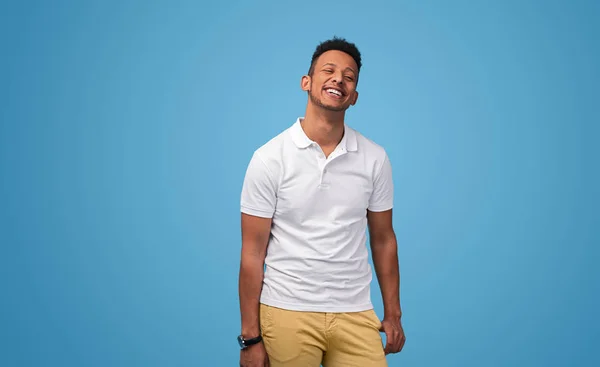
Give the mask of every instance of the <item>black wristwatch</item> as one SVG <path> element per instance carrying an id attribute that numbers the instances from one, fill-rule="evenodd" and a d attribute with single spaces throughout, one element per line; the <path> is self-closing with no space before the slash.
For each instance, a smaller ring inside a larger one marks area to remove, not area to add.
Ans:
<path id="1" fill-rule="evenodd" d="M 245 349 L 252 345 L 256 344 L 263 340 L 261 335 L 250 339 L 246 339 L 241 335 L 239 335 L 237 339 L 241 349 Z"/>

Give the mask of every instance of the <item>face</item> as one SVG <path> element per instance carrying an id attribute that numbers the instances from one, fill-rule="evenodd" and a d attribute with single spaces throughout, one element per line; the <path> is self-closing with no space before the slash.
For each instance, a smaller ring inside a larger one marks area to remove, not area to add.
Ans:
<path id="1" fill-rule="evenodd" d="M 309 93 L 310 102 L 314 105 L 330 111 L 344 111 L 356 103 L 358 96 L 356 89 L 357 74 L 358 70 L 354 59 L 349 55 L 341 51 L 333 50 L 322 54 L 314 63 L 312 75 L 303 76 L 301 84 L 303 90 Z"/>

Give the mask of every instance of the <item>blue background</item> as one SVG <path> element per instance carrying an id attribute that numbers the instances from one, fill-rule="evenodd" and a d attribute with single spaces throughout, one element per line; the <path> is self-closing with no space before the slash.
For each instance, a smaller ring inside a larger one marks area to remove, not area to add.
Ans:
<path id="1" fill-rule="evenodd" d="M 592 1 L 437 1 L 256 2 L 139 1 L 3 2 L 1 6 L 0 137 L 0 366 L 237 366 L 239 319 L 237 288 L 240 244 L 239 197 L 244 171 L 253 151 L 303 115 L 307 98 L 298 85 L 317 43 L 338 34 L 357 44 L 363 54 L 359 104 L 349 110 L 346 122 L 386 148 L 393 164 L 396 189 L 394 222 L 399 242 L 403 323 L 408 340 L 402 353 L 387 357 L 391 366 L 600 366 L 598 212 L 600 184 L 598 166 L 600 54 L 600 4 Z M 378 315 L 383 315 L 380 294 L 375 282 L 372 293 Z"/>

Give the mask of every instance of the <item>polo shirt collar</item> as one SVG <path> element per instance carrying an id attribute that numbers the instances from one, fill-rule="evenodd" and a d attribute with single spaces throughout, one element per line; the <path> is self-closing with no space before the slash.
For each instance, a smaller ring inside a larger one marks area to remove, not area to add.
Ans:
<path id="1" fill-rule="evenodd" d="M 305 133 L 301 125 L 302 117 L 299 117 L 295 123 L 292 126 L 290 130 L 292 139 L 298 148 L 302 149 L 307 147 L 314 143 Z M 348 151 L 356 151 L 358 147 L 357 146 L 357 139 L 354 130 L 345 124 L 344 125 L 344 135 L 340 143 L 340 146 Z"/>

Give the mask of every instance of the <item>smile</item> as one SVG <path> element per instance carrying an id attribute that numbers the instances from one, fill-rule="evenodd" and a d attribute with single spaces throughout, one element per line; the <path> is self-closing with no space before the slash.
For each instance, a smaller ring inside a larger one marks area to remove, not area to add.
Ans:
<path id="1" fill-rule="evenodd" d="M 337 99 L 342 98 L 343 94 L 342 92 L 333 88 L 328 88 L 324 90 L 326 91 L 326 93 L 332 97 Z"/>

